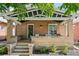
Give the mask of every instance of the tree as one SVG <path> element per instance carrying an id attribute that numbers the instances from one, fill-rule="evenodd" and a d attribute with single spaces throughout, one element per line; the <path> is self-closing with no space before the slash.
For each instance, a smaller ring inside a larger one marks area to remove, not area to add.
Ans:
<path id="1" fill-rule="evenodd" d="M 74 13 L 78 13 L 77 12 L 79 9 L 79 3 L 64 3 L 60 6 L 60 10 L 64 10 L 65 11 L 65 15 L 69 15 Z"/>
<path id="2" fill-rule="evenodd" d="M 20 20 L 24 20 L 25 18 L 25 13 L 27 12 L 27 8 L 26 5 L 28 4 L 24 3 L 1 3 L 0 6 L 0 12 L 3 13 L 7 13 L 12 12 L 18 14 L 18 19 Z M 39 4 L 41 3 L 36 4 L 38 3 L 33 3 L 32 6 L 34 6 L 41 10 L 48 16 L 52 16 L 52 15 L 54 11 L 54 4 L 52 3 L 45 3 Z M 10 7 L 14 9 L 13 11 L 10 11 Z"/>

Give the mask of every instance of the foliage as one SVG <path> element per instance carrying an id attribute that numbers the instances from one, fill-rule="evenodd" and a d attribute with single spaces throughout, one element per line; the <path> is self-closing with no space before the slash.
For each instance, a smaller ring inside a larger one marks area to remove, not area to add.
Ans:
<path id="1" fill-rule="evenodd" d="M 48 54 L 49 53 L 49 49 L 46 47 L 37 47 L 39 48 L 35 48 L 34 51 L 35 54 Z"/>
<path id="2" fill-rule="evenodd" d="M 69 49 L 68 45 L 64 45 L 62 48 L 61 53 L 65 55 L 67 55 L 67 54 L 69 50 Z"/>
<path id="3" fill-rule="evenodd" d="M 13 11 L 11 11 L 15 13 L 18 14 L 18 19 L 21 20 L 25 20 L 25 14 L 27 11 L 27 6 L 26 8 L 27 3 L 1 3 L 0 6 L 0 12 L 2 13 L 6 12 L 4 13 L 10 12 L 10 7 L 13 8 Z M 34 4 L 32 3 L 33 6 L 38 7 L 38 9 L 41 9 L 47 16 L 51 16 L 53 14 L 54 10 L 54 8 L 53 3 L 40 3 L 42 4 L 38 3 L 39 4 L 35 3 Z"/>
<path id="4" fill-rule="evenodd" d="M 3 55 L 8 53 L 7 47 L 3 46 L 0 46 L 0 55 Z"/>
<path id="5" fill-rule="evenodd" d="M 79 9 L 79 3 L 63 3 L 61 7 L 60 5 L 60 10 L 64 10 L 65 11 L 65 15 L 69 15 L 74 13 L 78 13 L 77 12 Z"/>
<path id="6" fill-rule="evenodd" d="M 11 11 L 15 13 L 18 14 L 18 20 L 25 20 L 25 14 L 27 11 L 27 7 L 25 6 L 29 4 L 27 3 L 1 3 L 0 6 L 0 11 L 1 13 L 5 13 L 10 12 L 10 7 L 11 7 L 15 10 Z M 54 3 L 32 3 L 31 2 L 32 6 L 36 7 L 41 10 L 42 10 L 44 14 L 50 17 L 51 16 L 52 16 L 55 10 L 55 8 Z M 60 6 L 60 10 L 64 10 L 65 11 L 65 15 L 71 15 L 69 14 L 77 13 L 79 9 L 79 3 L 64 3 Z"/>
<path id="7" fill-rule="evenodd" d="M 44 47 L 43 46 L 40 50 L 41 53 L 47 53 L 48 52 L 48 48 Z"/>
<path id="8" fill-rule="evenodd" d="M 42 10 L 44 14 L 48 16 L 52 16 L 54 12 L 54 4 L 52 3 L 41 3 L 43 4 L 38 3 L 33 5 L 37 6 L 40 10 Z"/>
<path id="9" fill-rule="evenodd" d="M 50 48 L 52 53 L 55 53 L 57 49 L 58 48 L 54 45 L 53 44 Z"/>
<path id="10" fill-rule="evenodd" d="M 27 9 L 26 8 L 26 4 L 22 3 L 4 3 L 0 4 L 0 12 L 5 13 L 11 12 L 10 9 L 10 7 L 14 9 L 15 10 L 11 11 L 15 13 L 18 14 L 18 18 L 21 20 L 25 18 L 25 13 Z"/>

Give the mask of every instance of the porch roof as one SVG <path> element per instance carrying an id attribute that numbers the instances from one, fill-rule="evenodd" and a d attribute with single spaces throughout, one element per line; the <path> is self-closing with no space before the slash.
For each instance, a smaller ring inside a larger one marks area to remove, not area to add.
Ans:
<path id="1" fill-rule="evenodd" d="M 74 18 L 68 17 L 26 17 L 25 20 L 54 20 L 58 21 L 56 20 L 60 21 L 72 19 Z M 16 17 L 11 17 L 14 19 L 19 19 Z"/>

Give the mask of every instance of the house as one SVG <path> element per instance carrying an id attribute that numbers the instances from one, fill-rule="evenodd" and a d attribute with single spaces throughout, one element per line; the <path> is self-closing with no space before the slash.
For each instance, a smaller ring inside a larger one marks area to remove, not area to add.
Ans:
<path id="1" fill-rule="evenodd" d="M 75 22 L 77 23 L 74 23 L 74 40 L 75 42 L 79 42 L 79 22 Z"/>
<path id="2" fill-rule="evenodd" d="M 25 40 L 23 41 L 25 42 L 26 41 L 30 41 L 32 43 L 37 46 L 49 46 L 54 45 L 61 46 L 65 44 L 69 44 L 67 45 L 72 46 L 74 44 L 73 35 L 73 20 L 71 16 L 64 16 L 64 13 L 59 11 L 55 11 L 55 13 L 51 16 L 53 17 L 49 17 L 45 15 L 42 11 L 36 8 L 31 8 L 33 9 L 28 9 L 28 12 L 27 10 L 25 21 L 21 20 L 20 23 L 21 21 L 21 25 L 16 25 L 16 31 L 15 38 L 17 35 L 17 42 Z M 17 14 L 12 14 L 8 16 L 11 17 L 15 19 L 17 19 Z M 12 36 L 11 33 L 8 33 L 8 36 L 10 37 L 10 35 L 11 35 L 11 38 Z M 9 41 L 10 43 L 10 40 L 12 43 L 13 39 L 12 40 L 10 38 L 8 38 L 10 39 Z M 10 31 L 9 29 L 8 31 Z"/>
<path id="3" fill-rule="evenodd" d="M 6 17 L 7 21 L 7 27 L 6 44 L 8 48 L 8 53 L 9 55 L 13 53 L 14 54 L 24 55 L 24 54 L 28 53 L 26 51 L 30 51 L 29 52 L 29 53 L 30 54 L 27 55 L 31 55 L 33 51 L 33 46 L 50 46 L 54 45 L 58 46 L 62 46 L 66 44 L 71 47 L 72 47 L 74 43 L 73 34 L 73 19 L 75 19 L 71 17 L 73 16 L 64 16 L 64 13 L 60 11 L 55 11 L 53 15 L 50 17 L 46 16 L 45 13 L 44 13 L 40 10 L 37 8 L 28 8 L 26 13 L 25 13 L 26 15 L 25 20 L 15 21 L 19 18 L 17 18 L 18 14 L 14 13 L 10 14 L 12 13 L 9 14 L 9 12 Z M 26 49 L 27 48 L 29 49 Z"/>
<path id="4" fill-rule="evenodd" d="M 1 16 L 0 18 L 0 41 L 5 41 L 6 40 L 7 30 L 7 23 L 4 18 L 3 21 Z"/>
<path id="5" fill-rule="evenodd" d="M 30 8 L 28 7 L 27 9 L 25 21 L 23 20 L 20 21 L 21 25 L 13 25 L 13 21 L 15 24 L 16 23 L 19 23 L 15 21 L 15 22 L 14 21 L 15 20 L 19 19 L 17 18 L 18 14 L 14 13 L 14 14 L 9 13 L 11 14 L 7 14 L 8 17 L 6 18 L 10 17 L 11 18 L 9 21 L 8 19 L 7 27 L 8 25 L 7 30 L 7 36 L 6 34 L 7 42 L 10 43 L 16 41 L 16 43 L 20 41 L 27 41 L 25 42 L 29 41 L 35 45 L 40 46 L 48 46 L 55 45 L 60 46 L 66 44 L 70 45 L 71 47 L 74 43 L 73 36 L 73 20 L 72 16 L 64 16 L 64 13 L 61 11 L 55 11 L 53 15 L 50 17 L 46 16 L 45 13 L 44 13 L 39 9 L 35 7 L 36 8 L 32 7 Z M 12 18 L 13 20 L 11 20 Z M 14 26 L 14 30 L 13 28 Z"/>
<path id="6" fill-rule="evenodd" d="M 8 31 L 7 26 L 7 20 L 2 17 L 0 17 L 0 43 L 6 42 L 7 44 L 6 40 L 7 42 L 7 32 L 8 34 L 7 29 Z M 12 34 L 15 35 L 14 29 L 15 31 L 15 26 L 13 26 L 12 30 Z"/>

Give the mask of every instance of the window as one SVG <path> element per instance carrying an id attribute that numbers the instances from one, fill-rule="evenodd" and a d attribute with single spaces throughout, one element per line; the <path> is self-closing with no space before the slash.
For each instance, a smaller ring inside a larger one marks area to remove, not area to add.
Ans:
<path id="1" fill-rule="evenodd" d="M 57 14 L 53 14 L 52 18 L 53 17 L 56 17 Z"/>
<path id="2" fill-rule="evenodd" d="M 4 30 L 5 27 L 4 26 L 0 26 L 0 30 Z"/>
<path id="3" fill-rule="evenodd" d="M 42 14 L 42 11 L 40 10 L 38 10 L 38 14 Z"/>
<path id="4" fill-rule="evenodd" d="M 58 13 L 57 17 L 61 17 L 60 13 L 59 15 Z"/>
<path id="5" fill-rule="evenodd" d="M 15 32 L 15 28 L 13 28 L 12 31 L 12 35 L 15 36 L 16 30 Z"/>
<path id="6" fill-rule="evenodd" d="M 26 12 L 25 16 L 28 17 L 28 14 Z"/>
<path id="7" fill-rule="evenodd" d="M 32 12 L 28 12 L 30 18 L 32 16 Z"/>
<path id="8" fill-rule="evenodd" d="M 57 25 L 55 24 L 49 24 L 48 29 L 48 34 L 52 36 L 57 34 Z"/>
<path id="9" fill-rule="evenodd" d="M 37 11 L 33 11 L 33 14 L 36 15 L 37 15 Z"/>

